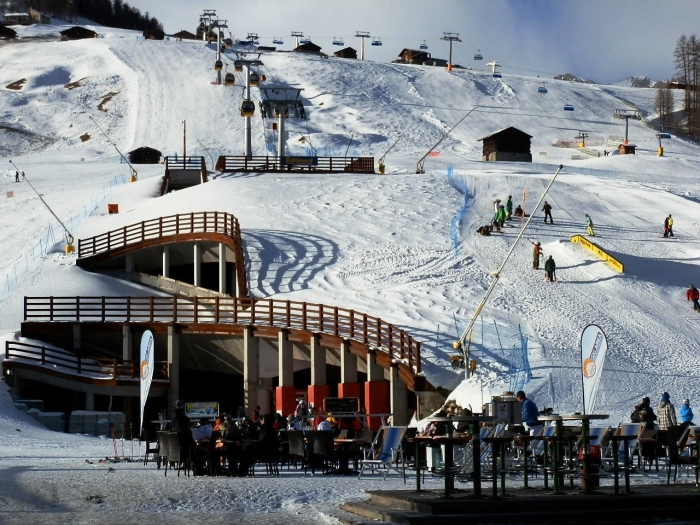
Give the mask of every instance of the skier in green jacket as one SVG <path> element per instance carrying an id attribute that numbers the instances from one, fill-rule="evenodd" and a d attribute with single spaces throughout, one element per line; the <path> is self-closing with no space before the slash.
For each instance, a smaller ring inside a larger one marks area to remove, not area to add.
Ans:
<path id="1" fill-rule="evenodd" d="M 513 204 L 512 197 L 513 196 L 509 195 L 506 204 L 506 219 L 508 220 L 511 218 L 513 210 Z"/>

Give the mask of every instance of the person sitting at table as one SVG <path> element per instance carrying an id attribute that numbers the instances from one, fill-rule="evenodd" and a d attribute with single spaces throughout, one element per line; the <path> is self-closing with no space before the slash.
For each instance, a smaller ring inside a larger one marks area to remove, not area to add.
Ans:
<path id="1" fill-rule="evenodd" d="M 316 427 L 318 431 L 333 431 L 333 429 L 329 420 L 329 419 L 323 416 L 317 416 L 322 419 L 321 420 L 317 425 Z"/>
<path id="2" fill-rule="evenodd" d="M 522 421 L 525 428 L 531 436 L 537 435 L 542 430 L 543 425 L 538 418 L 539 411 L 535 403 L 531 400 L 527 398 L 525 392 L 521 390 L 517 392 L 516 396 L 518 401 L 522 404 Z"/>

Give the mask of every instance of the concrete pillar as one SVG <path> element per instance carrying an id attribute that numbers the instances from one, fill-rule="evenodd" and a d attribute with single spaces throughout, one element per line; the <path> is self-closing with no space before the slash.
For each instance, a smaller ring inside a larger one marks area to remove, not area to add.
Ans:
<path id="1" fill-rule="evenodd" d="M 170 258 L 170 254 L 169 245 L 164 245 L 162 248 L 162 277 L 169 277 Z"/>
<path id="2" fill-rule="evenodd" d="M 384 372 L 382 367 L 377 363 L 376 358 L 377 350 L 372 350 L 368 352 L 367 361 L 367 381 L 365 384 L 365 405 L 366 413 L 371 414 L 383 414 L 389 412 L 389 386 L 388 382 L 384 380 Z M 369 427 L 376 431 L 381 427 L 381 419 L 378 417 L 372 417 L 367 419 Z"/>
<path id="3" fill-rule="evenodd" d="M 95 410 L 94 399 L 94 394 L 90 392 L 86 392 L 85 395 L 85 410 L 88 411 L 93 411 Z"/>
<path id="4" fill-rule="evenodd" d="M 288 338 L 288 332 L 285 330 L 280 330 L 278 334 L 278 355 L 279 385 L 276 390 L 276 410 L 283 415 L 288 414 L 293 412 L 296 406 L 296 389 L 293 382 L 294 378 L 293 373 L 293 348 L 291 343 Z"/>
<path id="5" fill-rule="evenodd" d="M 81 326 L 79 323 L 75 323 L 72 325 L 73 343 L 73 349 L 75 353 L 79 355 L 81 352 Z"/>
<path id="6" fill-rule="evenodd" d="M 243 331 L 243 361 L 244 369 L 243 373 L 244 389 L 244 408 L 247 414 L 251 417 L 256 406 L 260 403 L 258 398 L 259 382 L 259 349 L 258 340 L 253 334 L 253 330 L 252 326 L 246 326 Z"/>
<path id="7" fill-rule="evenodd" d="M 201 286 L 201 254 L 202 250 L 200 245 L 195 243 L 193 249 L 193 263 L 194 271 L 193 282 L 194 286 Z"/>
<path id="8" fill-rule="evenodd" d="M 129 253 L 125 255 L 125 271 L 126 273 L 130 273 L 134 272 L 134 263 L 133 254 Z"/>
<path id="9" fill-rule="evenodd" d="M 219 243 L 219 292 L 225 294 L 226 292 L 226 245 L 223 243 Z"/>
<path id="10" fill-rule="evenodd" d="M 235 297 L 239 297 L 239 285 L 237 271 L 237 267 L 238 261 L 236 261 L 232 267 L 231 282 L 233 283 L 232 288 L 232 295 Z"/>
<path id="11" fill-rule="evenodd" d="M 168 375 L 170 382 L 168 405 L 169 413 L 173 413 L 175 401 L 178 400 L 180 395 L 179 390 L 179 335 L 176 330 L 175 326 L 171 324 L 167 329 L 168 370 Z"/>
<path id="12" fill-rule="evenodd" d="M 258 392 L 258 404 L 261 408 L 261 414 L 269 413 L 273 411 L 272 402 L 273 382 L 273 378 L 261 378 L 259 382 L 260 382 L 260 386 Z M 253 405 L 253 409 L 256 407 Z"/>
<path id="13" fill-rule="evenodd" d="M 350 352 L 350 344 L 348 340 L 343 340 L 340 345 L 340 354 L 341 382 L 338 386 L 338 397 L 354 397 L 361 398 L 362 390 L 362 385 L 358 383 L 357 362 L 357 356 Z"/>
<path id="14" fill-rule="evenodd" d="M 392 364 L 390 371 L 390 410 L 392 414 L 392 424 L 401 426 L 409 424 L 408 411 L 408 391 L 407 387 L 399 377 L 399 368 L 398 364 Z"/>
<path id="15" fill-rule="evenodd" d="M 130 324 L 127 323 L 122 326 L 122 359 L 125 361 L 131 361 L 134 359 L 133 354 L 133 350 L 132 333 Z"/>
<path id="16" fill-rule="evenodd" d="M 326 369 L 326 350 L 320 346 L 320 334 L 312 334 L 310 343 L 311 363 L 311 383 L 308 388 L 308 402 L 317 408 L 322 408 L 324 400 L 328 397 L 330 392 L 327 384 Z"/>

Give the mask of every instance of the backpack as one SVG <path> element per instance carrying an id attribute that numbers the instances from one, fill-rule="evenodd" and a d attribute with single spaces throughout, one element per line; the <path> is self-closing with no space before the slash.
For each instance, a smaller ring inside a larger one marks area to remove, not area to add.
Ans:
<path id="1" fill-rule="evenodd" d="M 640 409 L 636 408 L 635 408 L 633 412 L 631 413 L 630 418 L 631 422 L 636 423 L 640 423 L 644 422 Z"/>

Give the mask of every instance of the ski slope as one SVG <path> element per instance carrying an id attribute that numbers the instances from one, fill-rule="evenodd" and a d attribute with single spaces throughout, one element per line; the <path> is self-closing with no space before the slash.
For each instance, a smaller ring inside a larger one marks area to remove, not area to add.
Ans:
<path id="1" fill-rule="evenodd" d="M 251 291 L 254 296 L 325 303 L 355 309 L 399 325 L 422 342 L 424 371 L 432 383 L 453 390 L 463 378 L 449 367 L 452 343 L 466 326 L 519 231 L 520 224 L 485 238 L 474 231 L 491 217 L 494 200 L 512 195 L 517 206 L 527 188 L 526 210 L 537 214 L 515 251 L 483 313 L 483 336 L 471 345 L 480 365 L 471 389 L 480 393 L 462 401 L 474 407 L 510 386 L 506 355 L 515 345 L 518 325 L 529 340 L 533 377 L 524 388 L 537 403 L 564 412 L 582 409 L 579 365 L 581 332 L 588 323 L 599 324 L 609 337 L 609 350 L 596 407 L 616 421 L 626 419 L 633 404 L 646 394 L 654 399 L 667 390 L 675 401 L 694 396 L 699 361 L 697 335 L 700 319 L 685 299 L 684 288 L 700 280 L 698 146 L 676 138 L 665 142 L 666 157 L 657 157 L 655 131 L 643 121 L 629 121 L 629 139 L 639 147 L 635 156 L 592 157 L 554 144 L 586 131 L 595 150 L 614 149 L 608 137 L 624 135 L 624 121 L 613 119 L 614 110 L 635 104 L 647 119 L 653 119 L 654 89 L 602 86 L 511 75 L 496 80 L 486 72 L 379 63 L 274 53 L 262 56 L 268 84 L 301 88 L 308 119 L 287 122 L 289 154 L 305 154 L 311 146 L 323 154 L 382 157 L 397 138 L 405 133 L 386 157 L 387 176 L 274 174 L 218 175 L 205 185 L 158 197 L 162 166 L 138 166 L 138 183 L 108 185 L 129 173 L 109 141 L 123 151 L 151 145 L 166 154 L 182 154 L 185 124 L 187 155 L 213 156 L 243 153 L 243 120 L 239 115 L 243 78 L 237 73 L 235 88 L 213 85 L 215 49 L 200 42 L 144 41 L 135 32 L 96 28 L 103 38 L 72 42 L 35 41 L 32 37 L 47 28 L 20 28 L 20 41 L 2 45 L 0 116 L 12 130 L 0 129 L 2 153 L 20 167 L 63 222 L 71 218 L 71 233 L 80 239 L 155 217 L 195 211 L 226 211 L 238 216 L 246 243 Z M 14 184 L 14 169 L 7 164 L 0 184 L 15 195 L 2 201 L 0 236 L 6 256 L 0 263 L 0 326 L 9 338 L 20 328 L 24 295 L 145 295 L 152 292 L 76 269 L 73 258 L 61 254 L 62 231 L 26 183 Z M 511 125 L 531 135 L 533 163 L 482 163 L 480 138 Z M 584 212 L 593 216 L 597 242 L 626 265 L 621 275 L 568 239 L 585 232 Z M 556 259 L 558 283 L 545 283 L 543 273 L 531 270 L 531 239 L 542 242 L 544 253 Z M 541 212 L 532 209 L 561 163 L 564 167 L 545 199 L 553 206 L 554 225 L 542 224 Z M 265 130 L 270 126 L 257 112 L 253 124 L 253 155 L 266 155 Z M 450 225 L 466 198 L 448 179 L 448 168 L 467 189 L 466 214 L 454 242 Z M 51 223 L 57 244 L 43 257 L 30 250 Z M 415 174 L 415 164 L 472 108 L 473 112 L 443 140 L 425 164 L 426 174 Z M 661 222 L 673 213 L 677 239 L 661 239 Z M 107 201 L 120 204 L 119 215 L 106 214 Z M 3 87 L 26 78 L 21 91 Z M 574 104 L 575 112 L 562 111 L 565 103 Z M 548 94 L 537 93 L 544 79 Z M 223 57 L 232 71 L 232 54 Z"/>

